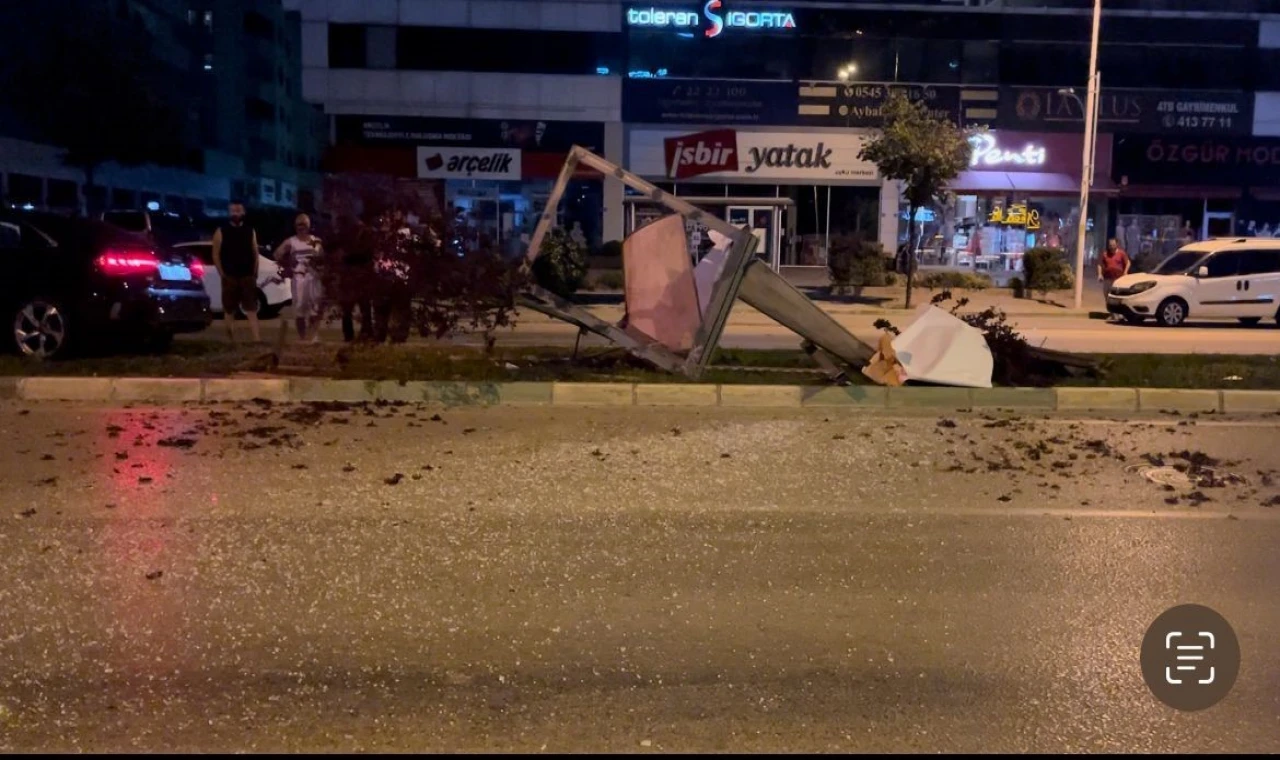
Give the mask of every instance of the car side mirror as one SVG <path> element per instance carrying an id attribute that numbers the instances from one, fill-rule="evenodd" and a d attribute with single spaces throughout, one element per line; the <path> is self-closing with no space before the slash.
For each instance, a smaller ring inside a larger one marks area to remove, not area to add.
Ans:
<path id="1" fill-rule="evenodd" d="M 1209 275 L 1209 270 L 1207 266 L 1201 266 L 1197 269 L 1196 274 L 1197 278 L 1207 278 Z"/>

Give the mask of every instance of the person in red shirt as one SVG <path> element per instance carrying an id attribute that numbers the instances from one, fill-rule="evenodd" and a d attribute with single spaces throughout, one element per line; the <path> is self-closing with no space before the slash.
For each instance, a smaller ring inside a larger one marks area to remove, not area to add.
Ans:
<path id="1" fill-rule="evenodd" d="M 1108 241 L 1106 250 L 1099 259 L 1098 268 L 1098 281 L 1104 283 L 1104 293 L 1109 292 L 1114 281 L 1128 274 L 1131 267 L 1131 260 L 1127 253 L 1119 247 L 1117 240 L 1113 238 Z"/>

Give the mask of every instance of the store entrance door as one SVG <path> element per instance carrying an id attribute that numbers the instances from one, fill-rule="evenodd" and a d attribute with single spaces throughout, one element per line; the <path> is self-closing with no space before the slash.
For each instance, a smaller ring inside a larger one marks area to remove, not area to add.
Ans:
<path id="1" fill-rule="evenodd" d="M 1229 237 L 1234 234 L 1235 224 L 1234 213 L 1228 212 L 1207 212 L 1205 218 L 1202 239 L 1208 239 L 1216 237 Z"/>
<path id="2" fill-rule="evenodd" d="M 731 224 L 750 230 L 758 238 L 757 255 L 776 271 L 780 265 L 779 254 L 781 247 L 781 209 L 775 206 L 729 206 L 726 210 L 726 220 Z"/>

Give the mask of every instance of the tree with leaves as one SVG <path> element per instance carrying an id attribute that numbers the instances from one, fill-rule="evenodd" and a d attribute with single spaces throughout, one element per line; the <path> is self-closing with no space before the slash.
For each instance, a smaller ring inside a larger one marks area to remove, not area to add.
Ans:
<path id="1" fill-rule="evenodd" d="M 77 1 L 56 4 L 57 15 L 28 9 L 33 18 L 24 19 L 23 32 L 6 53 L 9 62 L 0 66 L 0 82 L 9 100 L 7 109 L 25 137 L 65 149 L 64 162 L 85 171 L 87 186 L 94 185 L 95 171 L 105 163 L 178 165 L 186 162 L 196 126 L 188 120 L 189 71 L 159 61 L 154 51 L 155 40 L 139 18 L 123 18 L 112 11 L 116 3 Z"/>
<path id="2" fill-rule="evenodd" d="M 906 307 L 910 308 L 915 275 L 914 256 L 919 244 L 915 221 L 919 209 L 933 202 L 941 202 L 946 198 L 946 186 L 968 166 L 971 153 L 968 134 L 951 122 L 931 116 L 925 103 L 911 101 L 903 92 L 894 90 L 883 107 L 884 124 L 880 133 L 869 140 L 859 153 L 859 158 L 875 164 L 885 179 L 902 182 L 909 210 L 908 260 L 906 270 Z"/>

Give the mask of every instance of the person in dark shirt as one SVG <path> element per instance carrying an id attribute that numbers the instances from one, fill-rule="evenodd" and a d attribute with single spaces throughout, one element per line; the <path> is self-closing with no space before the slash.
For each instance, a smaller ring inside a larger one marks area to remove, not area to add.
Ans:
<path id="1" fill-rule="evenodd" d="M 373 336 L 372 323 L 372 234 L 366 225 L 354 218 L 345 217 L 338 220 L 341 243 L 338 258 L 336 288 L 342 313 L 341 320 L 344 342 L 353 342 L 356 338 L 354 315 L 358 307 L 360 320 L 359 339 L 371 341 Z"/>
<path id="2" fill-rule="evenodd" d="M 221 296 L 226 327 L 230 340 L 235 341 L 234 325 L 237 308 L 246 315 L 254 342 L 261 342 L 260 329 L 257 316 L 258 304 L 257 287 L 259 252 L 255 229 L 245 223 L 245 206 L 234 200 L 229 206 L 229 222 L 215 230 L 212 242 L 213 259 L 221 282 Z"/>

